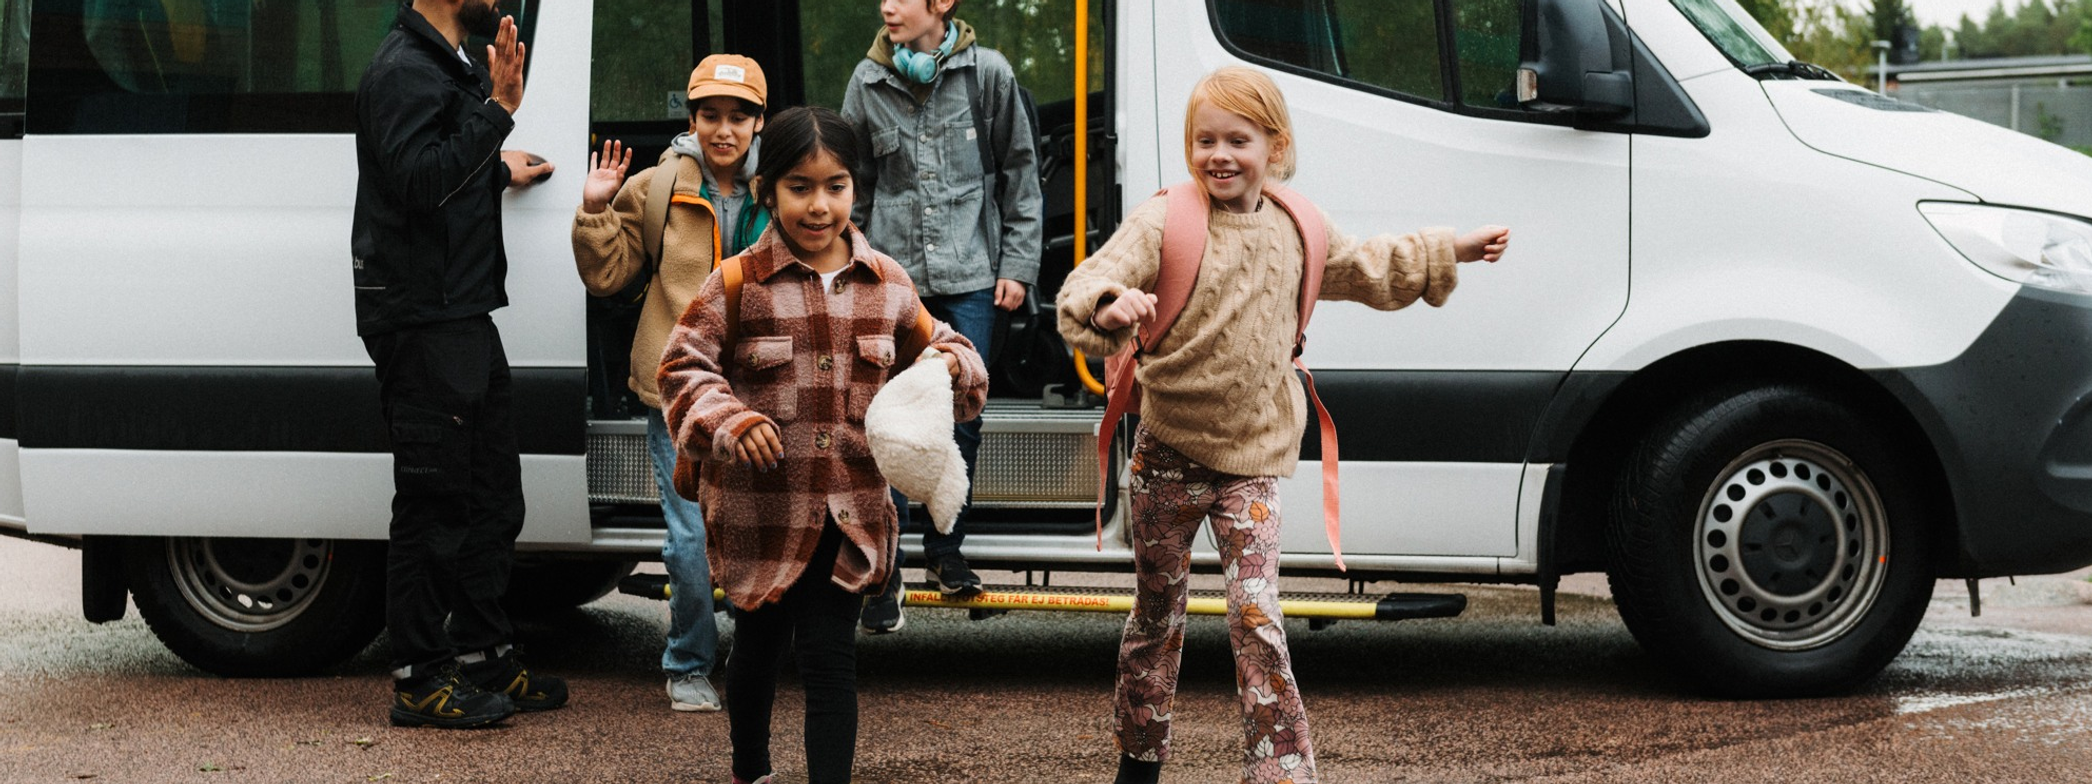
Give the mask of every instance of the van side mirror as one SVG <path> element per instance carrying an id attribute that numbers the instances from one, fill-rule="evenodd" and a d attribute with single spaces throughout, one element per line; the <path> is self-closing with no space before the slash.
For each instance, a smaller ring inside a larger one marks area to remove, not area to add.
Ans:
<path id="1" fill-rule="evenodd" d="M 1634 83 L 1626 56 L 1626 32 L 1623 25 L 1616 31 L 1603 6 L 1603 0 L 1524 0 L 1522 7 L 1521 65 L 1517 77 L 1517 98 L 1522 107 L 1542 111 L 1568 111 L 1601 116 L 1617 116 L 1633 109 Z"/>

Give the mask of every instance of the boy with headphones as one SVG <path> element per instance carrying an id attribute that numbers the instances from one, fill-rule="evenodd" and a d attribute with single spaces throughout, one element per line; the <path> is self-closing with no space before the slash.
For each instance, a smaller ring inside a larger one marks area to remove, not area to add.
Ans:
<path id="1" fill-rule="evenodd" d="M 858 177 L 854 219 L 874 247 L 894 257 L 909 274 L 933 317 L 948 323 L 983 350 L 990 345 L 996 309 L 1015 310 L 1036 281 L 1040 255 L 1040 192 L 1032 130 L 1011 65 L 1000 52 L 978 45 L 973 27 L 952 17 L 960 0 L 881 0 L 882 28 L 849 80 L 842 109 L 870 160 Z M 929 574 L 943 593 L 967 597 L 981 592 L 980 580 L 961 554 L 967 515 L 963 509 L 950 535 L 927 531 L 922 541 Z M 869 633 L 886 633 L 901 629 L 898 576 L 881 595 L 868 599 L 861 623 Z M 955 434 L 971 478 L 981 438 L 979 418 L 958 424 Z"/>

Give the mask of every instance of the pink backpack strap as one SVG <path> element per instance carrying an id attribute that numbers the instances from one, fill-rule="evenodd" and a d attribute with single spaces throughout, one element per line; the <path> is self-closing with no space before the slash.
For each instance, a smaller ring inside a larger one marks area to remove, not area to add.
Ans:
<path id="1" fill-rule="evenodd" d="M 1327 227 L 1319 210 L 1308 200 L 1296 191 L 1275 183 L 1266 185 L 1266 191 L 1292 218 L 1303 240 L 1305 262 L 1300 297 L 1295 352 L 1298 357 L 1304 343 L 1304 334 L 1318 300 L 1328 256 Z"/>
<path id="2" fill-rule="evenodd" d="M 1316 409 L 1321 451 L 1325 529 L 1337 568 L 1345 571 L 1341 553 L 1339 461 L 1337 435 L 1333 421 L 1315 389 L 1313 377 L 1301 357 L 1304 347 L 1305 331 L 1318 299 L 1328 255 L 1327 228 L 1319 210 L 1298 192 L 1274 183 L 1266 186 L 1266 192 L 1292 217 L 1303 240 L 1305 260 L 1299 305 L 1299 313 L 1293 362 L 1303 375 L 1307 394 Z"/>
<path id="3" fill-rule="evenodd" d="M 1134 344 L 1107 363 L 1107 405 L 1096 439 L 1100 480 L 1096 510 L 1097 547 L 1101 552 L 1101 516 L 1104 495 L 1110 481 L 1110 452 L 1116 427 L 1126 414 L 1139 411 L 1139 391 L 1134 375 L 1140 354 L 1156 346 L 1186 306 L 1200 268 L 1208 232 L 1208 198 L 1197 182 L 1187 181 L 1163 189 L 1156 194 L 1167 199 L 1160 264 L 1153 292 L 1158 298 L 1156 316 L 1140 326 Z"/>
<path id="4" fill-rule="evenodd" d="M 1158 297 L 1155 317 L 1142 326 L 1138 336 L 1139 351 L 1151 351 L 1182 313 L 1195 286 L 1207 240 L 1209 206 L 1207 194 L 1196 182 L 1187 181 L 1169 187 L 1157 194 L 1167 197 L 1160 266 L 1153 294 Z"/>

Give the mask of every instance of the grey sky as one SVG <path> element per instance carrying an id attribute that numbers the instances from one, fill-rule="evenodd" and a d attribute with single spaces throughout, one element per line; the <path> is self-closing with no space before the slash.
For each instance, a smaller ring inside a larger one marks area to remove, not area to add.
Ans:
<path id="1" fill-rule="evenodd" d="M 1936 24 L 1949 28 L 1955 27 L 1964 13 L 1980 24 L 1986 17 L 1991 7 L 1998 0 L 1906 0 L 1921 26 Z M 2005 0 L 2005 7 L 2009 12 L 2024 4 L 2025 0 Z M 1865 7 L 1869 4 L 1861 0 L 1857 6 Z"/>

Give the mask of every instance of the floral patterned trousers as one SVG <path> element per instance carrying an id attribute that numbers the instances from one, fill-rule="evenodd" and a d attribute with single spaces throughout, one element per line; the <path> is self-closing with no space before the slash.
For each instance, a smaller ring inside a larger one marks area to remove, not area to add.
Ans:
<path id="1" fill-rule="evenodd" d="M 1140 428 L 1134 442 L 1130 512 L 1137 581 L 1136 603 L 1124 629 L 1115 697 L 1115 741 L 1122 752 L 1144 761 L 1166 761 L 1185 632 L 1190 551 L 1201 524 L 1210 520 L 1227 583 L 1229 637 L 1234 653 L 1244 741 L 1243 782 L 1311 784 L 1317 777 L 1306 714 L 1293 676 L 1278 602 L 1279 512 L 1275 478 L 1226 475 L 1194 462 Z"/>

